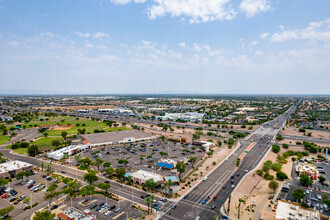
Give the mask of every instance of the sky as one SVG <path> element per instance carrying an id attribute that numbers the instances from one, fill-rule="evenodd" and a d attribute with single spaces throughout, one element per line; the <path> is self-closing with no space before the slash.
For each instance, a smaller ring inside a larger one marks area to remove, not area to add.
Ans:
<path id="1" fill-rule="evenodd" d="M 330 94 L 330 0 L 142 0 L 72 0 L 68 1 L 52 0 L 0 0 L 0 93 L 19 90 L 27 93 L 31 91 L 82 94 L 143 94 L 283 94 Z"/>

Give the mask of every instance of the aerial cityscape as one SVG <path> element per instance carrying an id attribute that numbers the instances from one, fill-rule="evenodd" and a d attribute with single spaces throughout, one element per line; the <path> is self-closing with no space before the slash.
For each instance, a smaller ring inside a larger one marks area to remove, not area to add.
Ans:
<path id="1" fill-rule="evenodd" d="M 330 2 L 326 0 L 313 1 L 298 0 L 92 0 L 52 1 L 48 0 L 0 0 L 0 219 L 27 220 L 223 220 L 330 220 L 330 168 L 329 164 L 330 128 Z"/>

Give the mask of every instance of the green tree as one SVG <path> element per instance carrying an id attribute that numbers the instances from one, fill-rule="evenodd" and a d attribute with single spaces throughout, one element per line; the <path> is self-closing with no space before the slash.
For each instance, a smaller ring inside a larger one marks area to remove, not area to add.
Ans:
<path id="1" fill-rule="evenodd" d="M 94 172 L 90 172 L 84 175 L 84 180 L 88 182 L 90 186 L 91 185 L 93 185 L 91 184 L 99 179 Z"/>
<path id="2" fill-rule="evenodd" d="M 61 135 L 65 141 L 67 138 L 68 132 L 64 131 L 63 132 L 62 130 Z"/>
<path id="3" fill-rule="evenodd" d="M 118 168 L 115 170 L 116 176 L 118 179 L 123 179 L 126 173 L 126 172 L 125 168 Z"/>
<path id="4" fill-rule="evenodd" d="M 186 167 L 186 163 L 185 165 L 184 161 L 179 161 L 179 163 L 178 161 L 176 165 L 176 169 L 179 173 L 179 177 L 181 181 L 181 176 L 183 172 L 184 174 Z"/>
<path id="5" fill-rule="evenodd" d="M 142 163 L 144 159 L 143 155 L 142 157 L 141 155 L 139 159 L 141 164 L 142 164 Z"/>
<path id="6" fill-rule="evenodd" d="M 46 163 L 42 162 L 40 164 L 41 169 L 42 167 L 42 173 L 45 166 L 45 164 Z"/>
<path id="7" fill-rule="evenodd" d="M 106 168 L 111 167 L 112 163 L 111 165 L 111 162 L 107 161 L 103 163 L 103 167 Z"/>
<path id="8" fill-rule="evenodd" d="M 97 187 L 102 189 L 106 191 L 105 192 L 107 195 L 107 190 L 111 187 L 109 183 L 99 183 L 97 186 Z"/>
<path id="9" fill-rule="evenodd" d="M 110 167 L 105 170 L 105 171 L 107 175 L 112 175 L 114 173 L 114 169 L 111 167 Z"/>
<path id="10" fill-rule="evenodd" d="M 304 174 L 301 175 L 299 180 L 302 185 L 306 187 L 311 186 L 312 184 L 312 180 L 308 175 Z"/>
<path id="11" fill-rule="evenodd" d="M 9 206 L 9 207 L 1 209 L 0 210 L 0 216 L 4 216 L 5 215 L 12 211 L 14 208 L 13 206 Z"/>
<path id="12" fill-rule="evenodd" d="M 197 160 L 197 156 L 193 156 L 189 157 L 188 163 L 189 162 L 192 166 L 193 169 L 194 167 L 194 165 Z"/>
<path id="13" fill-rule="evenodd" d="M 270 181 L 268 187 L 269 185 L 269 188 L 273 190 L 273 192 L 274 194 L 276 190 L 279 186 L 279 183 L 276 181 L 272 180 Z"/>
<path id="14" fill-rule="evenodd" d="M 303 190 L 300 188 L 299 188 L 295 190 L 294 191 L 292 194 L 292 195 L 295 199 L 296 201 L 300 202 L 305 196 L 304 190 Z"/>
<path id="15" fill-rule="evenodd" d="M 150 179 L 146 181 L 144 185 L 145 187 L 151 190 L 155 188 L 158 184 L 152 179 Z"/>
<path id="16" fill-rule="evenodd" d="M 322 183 L 327 180 L 326 179 L 324 176 L 320 175 L 321 176 L 318 176 L 319 181 Z"/>
<path id="17" fill-rule="evenodd" d="M 51 213 L 47 211 L 49 210 L 44 211 L 36 212 L 33 218 L 33 220 L 56 220 L 56 216 L 55 213 Z"/>
<path id="18" fill-rule="evenodd" d="M 100 168 L 100 167 L 103 163 L 105 161 L 100 158 L 98 156 L 95 161 L 95 165 L 96 165 L 98 169 L 98 173 Z"/>
<path id="19" fill-rule="evenodd" d="M 31 156 L 35 156 L 39 153 L 38 146 L 36 145 L 29 145 L 27 149 L 28 155 Z"/>
<path id="20" fill-rule="evenodd" d="M 279 162 L 272 164 L 272 168 L 273 170 L 278 172 L 279 171 L 280 171 L 282 167 L 282 163 L 277 163 Z"/>
<path id="21" fill-rule="evenodd" d="M 289 178 L 288 177 L 286 174 L 286 173 L 280 171 L 276 173 L 276 175 L 277 179 L 282 181 Z"/>
<path id="22" fill-rule="evenodd" d="M 280 151 L 280 146 L 278 145 L 273 145 L 272 148 L 272 152 L 277 153 Z"/>
<path id="23" fill-rule="evenodd" d="M 212 153 L 214 152 L 210 151 L 208 152 L 207 153 L 207 154 L 209 158 L 214 154 Z"/>
<path id="24" fill-rule="evenodd" d="M 52 142 L 52 146 L 56 147 L 60 146 L 61 142 L 58 140 L 53 140 Z"/>

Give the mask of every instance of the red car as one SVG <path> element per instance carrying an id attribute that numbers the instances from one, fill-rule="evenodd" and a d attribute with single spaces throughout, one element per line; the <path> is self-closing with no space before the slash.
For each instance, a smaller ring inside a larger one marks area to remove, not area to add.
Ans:
<path id="1" fill-rule="evenodd" d="M 217 196 L 213 196 L 215 197 L 212 199 L 216 200 L 217 198 Z"/>
<path id="2" fill-rule="evenodd" d="M 3 197 L 1 198 L 4 198 L 9 195 L 5 194 L 1 196 Z"/>

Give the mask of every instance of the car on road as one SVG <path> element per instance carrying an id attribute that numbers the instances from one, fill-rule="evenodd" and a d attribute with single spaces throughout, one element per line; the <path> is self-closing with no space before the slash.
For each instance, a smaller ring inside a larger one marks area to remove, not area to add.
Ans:
<path id="1" fill-rule="evenodd" d="M 232 180 L 231 179 L 231 183 L 234 183 L 236 181 Z"/>
<path id="2" fill-rule="evenodd" d="M 58 208 L 58 205 L 54 205 L 49 209 L 49 213 L 50 212 L 55 209 Z"/>
<path id="3" fill-rule="evenodd" d="M 214 204 L 211 208 L 211 209 L 215 209 L 216 207 Z"/>
<path id="4" fill-rule="evenodd" d="M 309 190 L 306 190 L 305 193 L 308 194 L 309 194 Z"/>
<path id="5" fill-rule="evenodd" d="M 239 173 L 235 176 L 239 177 L 240 175 L 240 173 Z"/>
<path id="6" fill-rule="evenodd" d="M 67 172 L 65 171 L 61 171 L 62 174 L 63 172 L 63 174 Z"/>
<path id="7" fill-rule="evenodd" d="M 145 199 L 147 197 L 143 195 L 140 196 L 141 199 Z"/>
<path id="8" fill-rule="evenodd" d="M 177 205 L 173 205 L 172 208 L 172 209 L 176 209 Z"/>
<path id="9" fill-rule="evenodd" d="M 193 188 L 195 189 L 194 190 L 198 189 L 198 186 L 197 186 Z"/>
<path id="10" fill-rule="evenodd" d="M 228 216 L 222 215 L 221 217 L 224 219 L 229 219 Z"/>
<path id="11" fill-rule="evenodd" d="M 184 199 L 188 198 L 188 195 L 186 195 L 183 197 Z"/>
<path id="12" fill-rule="evenodd" d="M 198 216 L 194 219 L 196 220 L 200 220 L 200 216 Z"/>
<path id="13" fill-rule="evenodd" d="M 206 181 L 207 179 L 207 177 L 205 177 L 204 176 L 203 181 Z"/>
<path id="14" fill-rule="evenodd" d="M 245 173 L 248 173 L 248 170 L 245 170 Z"/>
<path id="15" fill-rule="evenodd" d="M 232 185 L 231 188 L 235 188 L 235 185 Z"/>
<path id="16" fill-rule="evenodd" d="M 225 185 L 221 188 L 226 189 L 226 186 Z"/>
<path id="17" fill-rule="evenodd" d="M 202 204 L 205 204 L 207 201 L 205 198 L 202 202 Z"/>
<path id="18" fill-rule="evenodd" d="M 107 180 L 105 181 L 103 182 L 105 183 L 109 183 L 111 182 Z"/>
<path id="19" fill-rule="evenodd" d="M 214 196 L 213 199 L 216 200 L 217 198 L 217 196 Z"/>
<path id="20" fill-rule="evenodd" d="M 236 175 L 232 175 L 231 178 L 233 179 L 235 176 Z"/>

